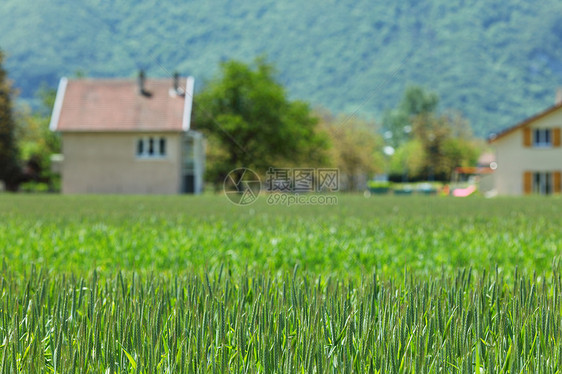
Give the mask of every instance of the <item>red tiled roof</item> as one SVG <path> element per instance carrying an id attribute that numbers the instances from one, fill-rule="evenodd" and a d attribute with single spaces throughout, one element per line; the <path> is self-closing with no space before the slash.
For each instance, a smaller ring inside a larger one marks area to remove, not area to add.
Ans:
<path id="1" fill-rule="evenodd" d="M 558 109 L 562 108 L 562 103 L 555 104 L 557 105 L 552 106 L 537 114 L 528 118 L 521 122 L 511 127 L 505 129 L 489 138 L 488 141 L 489 143 L 493 143 L 502 138 L 520 129 L 525 127 L 535 121 L 548 115 L 553 112 L 557 111 Z"/>
<path id="2" fill-rule="evenodd" d="M 85 79 L 67 80 L 63 78 L 59 87 L 53 115 L 52 129 L 58 131 L 86 132 L 109 131 L 125 132 L 132 131 L 184 131 L 189 125 L 189 119 L 191 108 L 192 93 L 188 86 L 186 96 L 173 94 L 173 79 L 145 79 L 145 88 L 151 95 L 142 95 L 139 91 L 137 79 Z M 185 90 L 189 82 L 184 78 L 179 80 L 179 86 Z M 184 110 L 188 112 L 184 120 Z"/>

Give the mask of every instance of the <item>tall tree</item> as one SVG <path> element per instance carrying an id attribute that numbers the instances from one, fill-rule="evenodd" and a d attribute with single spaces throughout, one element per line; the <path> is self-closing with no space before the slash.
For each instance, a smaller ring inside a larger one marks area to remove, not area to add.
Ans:
<path id="1" fill-rule="evenodd" d="M 40 157 L 47 168 L 50 155 L 54 153 L 60 153 L 60 138 L 58 134 L 49 130 L 49 124 L 56 94 L 56 90 L 44 85 L 37 91 L 36 96 L 41 105 L 32 110 L 29 106 L 22 106 L 16 113 L 18 147 L 20 151 L 21 160 L 27 160 L 32 157 Z"/>
<path id="2" fill-rule="evenodd" d="M 14 189 L 20 170 L 18 166 L 18 152 L 16 144 L 15 133 L 16 126 L 13 114 L 12 97 L 13 91 L 7 77 L 7 73 L 2 66 L 4 55 L 0 49 L 0 181 L 4 182 L 7 189 Z"/>
<path id="3" fill-rule="evenodd" d="M 413 122 L 417 116 L 435 112 L 440 99 L 437 94 L 430 92 L 426 92 L 421 86 L 408 86 L 401 101 L 397 108 L 386 112 L 383 121 L 387 140 L 392 147 L 397 148 L 412 138 Z"/>
<path id="4" fill-rule="evenodd" d="M 413 139 L 405 144 L 416 143 L 422 147 L 423 151 L 416 156 L 421 162 L 416 169 L 417 178 L 445 180 L 449 180 L 452 172 L 456 167 L 475 165 L 479 151 L 472 136 L 468 122 L 457 113 L 450 112 L 439 115 L 432 113 L 426 113 L 416 116 L 413 121 Z M 409 169 L 410 176 L 415 169 Z"/>
<path id="5" fill-rule="evenodd" d="M 195 109 L 194 125 L 211 137 L 210 144 L 220 147 L 220 151 L 212 151 L 212 162 L 208 167 L 208 177 L 215 182 L 221 182 L 230 170 L 241 167 L 248 167 L 262 172 L 273 166 L 284 166 L 306 161 L 308 167 L 325 159 L 325 150 L 328 146 L 327 138 L 316 129 L 318 121 L 311 113 L 309 106 L 304 102 L 288 100 L 284 88 L 275 80 L 273 67 L 262 59 L 256 59 L 252 66 L 236 61 L 223 62 L 220 67 L 220 75 L 210 82 L 194 99 Z"/>
<path id="6" fill-rule="evenodd" d="M 375 124 L 367 122 L 361 119 L 353 118 L 346 121 L 339 121 L 328 113 L 324 113 L 321 117 L 321 122 L 322 126 L 330 137 L 332 147 L 330 152 L 332 165 L 338 168 L 340 172 L 340 177 L 344 183 L 345 189 L 353 191 L 361 187 L 358 183 L 363 179 L 366 181 L 376 173 L 382 173 L 385 169 L 385 159 L 382 151 L 384 143 L 382 137 L 378 132 Z"/>
<path id="7" fill-rule="evenodd" d="M 478 148 L 474 141 L 469 123 L 458 112 L 448 111 L 444 114 L 437 113 L 437 106 L 440 100 L 436 94 L 427 92 L 417 86 L 412 86 L 406 89 L 400 105 L 386 116 L 385 129 L 393 134 L 387 138 L 396 150 L 391 163 L 391 170 L 395 178 L 399 176 L 414 179 L 429 179 L 448 180 L 455 167 L 473 165 L 478 155 Z"/>

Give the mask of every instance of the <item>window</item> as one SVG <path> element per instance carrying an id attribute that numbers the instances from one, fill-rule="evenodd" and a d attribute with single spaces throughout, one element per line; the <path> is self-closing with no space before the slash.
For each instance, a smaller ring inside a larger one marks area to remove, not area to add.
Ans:
<path id="1" fill-rule="evenodd" d="M 552 145 L 551 136 L 551 130 L 549 129 L 534 129 L 533 136 L 533 145 L 536 147 L 548 147 Z"/>
<path id="2" fill-rule="evenodd" d="M 552 181 L 552 173 L 548 172 L 534 172 L 533 175 L 533 184 L 532 189 L 533 193 L 537 194 L 548 195 L 552 193 L 553 184 Z"/>
<path id="3" fill-rule="evenodd" d="M 159 140 L 159 147 L 160 155 L 165 156 L 166 154 L 166 139 L 163 137 L 162 136 Z"/>
<path id="4" fill-rule="evenodd" d="M 148 154 L 149 156 L 153 156 L 154 154 L 154 140 L 151 136 L 148 141 Z"/>
<path id="5" fill-rule="evenodd" d="M 137 149 L 136 153 L 137 157 L 142 158 L 162 158 L 166 156 L 166 138 L 164 137 L 157 138 L 153 137 L 143 137 L 137 140 Z"/>

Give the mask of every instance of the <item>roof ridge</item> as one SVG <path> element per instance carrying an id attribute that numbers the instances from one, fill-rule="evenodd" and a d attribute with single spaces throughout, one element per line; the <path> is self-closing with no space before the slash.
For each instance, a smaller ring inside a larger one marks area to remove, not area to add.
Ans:
<path id="1" fill-rule="evenodd" d="M 562 102 L 551 106 L 540 112 L 539 112 L 512 126 L 504 129 L 498 133 L 491 135 L 488 139 L 488 143 L 493 143 L 500 139 L 517 130 L 526 126 L 539 119 L 544 117 L 549 114 L 561 108 L 562 108 Z"/>

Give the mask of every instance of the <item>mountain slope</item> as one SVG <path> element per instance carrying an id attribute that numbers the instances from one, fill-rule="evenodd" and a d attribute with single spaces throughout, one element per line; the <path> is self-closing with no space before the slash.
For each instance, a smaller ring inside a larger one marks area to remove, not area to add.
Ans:
<path id="1" fill-rule="evenodd" d="M 279 78 L 293 98 L 303 99 L 336 112 L 356 112 L 381 118 L 384 110 L 395 105 L 408 84 L 420 84 L 440 95 L 443 108 L 456 108 L 469 118 L 476 133 L 481 136 L 514 123 L 552 104 L 556 87 L 562 82 L 562 5 L 556 0 L 545 0 L 538 6 L 532 1 L 465 0 L 453 3 L 441 0 L 387 3 L 369 0 L 249 1 L 214 0 L 206 2 L 167 0 L 114 1 L 104 0 L 4 0 L 0 12 L 0 47 L 8 54 L 5 66 L 24 98 L 31 96 L 42 81 L 54 87 L 60 77 L 81 71 L 91 76 L 133 76 L 139 68 L 146 68 L 149 75 L 166 76 L 175 70 L 196 76 L 199 84 L 216 74 L 219 61 L 233 58 L 249 61 L 259 55 L 265 55 L 278 68 Z"/>

